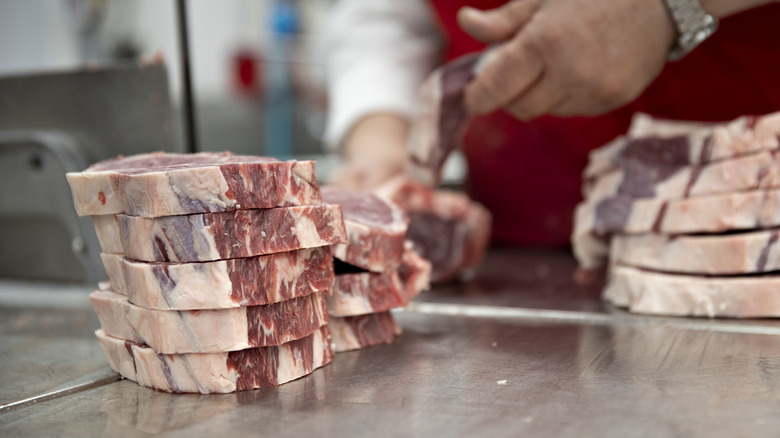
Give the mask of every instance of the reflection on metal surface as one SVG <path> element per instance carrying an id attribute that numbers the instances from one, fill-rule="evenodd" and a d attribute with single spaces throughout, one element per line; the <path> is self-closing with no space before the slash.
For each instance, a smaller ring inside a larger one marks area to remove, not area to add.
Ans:
<path id="1" fill-rule="evenodd" d="M 104 436 L 121 436 L 131 429 L 154 434 L 194 427 L 204 422 L 223 421 L 215 418 L 221 415 L 239 410 L 244 406 L 253 406 L 253 409 L 262 408 L 256 415 L 268 415 L 272 412 L 294 411 L 303 408 L 302 404 L 310 401 L 323 399 L 328 383 L 320 369 L 311 375 L 278 388 L 264 388 L 227 394 L 173 394 L 144 388 L 132 382 L 124 380 L 118 384 L 110 385 L 97 391 L 96 398 L 100 400 L 100 411 L 108 416 L 103 432 Z"/>
<path id="2" fill-rule="evenodd" d="M 75 382 L 45 393 L 13 402 L 0 405 L 0 415 L 11 410 L 25 407 L 73 394 L 90 389 L 110 384 L 120 380 L 119 376 L 108 368 L 84 377 Z"/>
<path id="3" fill-rule="evenodd" d="M 434 292 L 437 302 L 421 302 L 395 314 L 404 332 L 394 343 L 336 355 L 333 364 L 280 387 L 222 395 L 175 395 L 146 389 L 127 381 L 106 384 L 94 378 L 108 369 L 90 329 L 94 317 L 89 310 L 0 308 L 0 351 L 14 351 L 13 355 L 1 355 L 0 393 L 5 401 L 17 394 L 31 395 L 63 390 L 81 375 L 105 386 L 76 388 L 77 392 L 0 412 L 0 435 L 64 436 L 142 436 L 159 433 L 174 437 L 251 435 L 288 436 L 461 436 L 476 437 L 553 436 L 558 437 L 607 436 L 697 437 L 774 436 L 780 428 L 780 326 L 776 321 L 700 320 L 634 315 L 601 306 L 597 297 L 582 295 L 554 274 L 569 261 L 543 257 L 537 262 L 530 256 L 515 259 L 529 261 L 528 270 L 490 270 L 477 278 L 465 295 L 457 295 L 453 286 Z M 524 276 L 535 275 L 534 262 L 552 266 L 551 283 L 541 287 Z M 578 303 L 555 303 L 570 295 Z M 513 260 L 510 253 L 500 255 L 508 265 Z M 501 305 L 488 304 L 499 293 Z"/>
<path id="4" fill-rule="evenodd" d="M 412 302 L 403 311 L 424 314 L 470 317 L 522 319 L 533 321 L 543 321 L 562 322 L 578 324 L 619 325 L 635 326 L 639 325 L 662 326 L 672 328 L 700 331 L 716 331 L 734 333 L 780 335 L 780 325 L 776 321 L 760 320 L 710 320 L 652 316 L 626 313 L 618 311 L 609 314 L 559 310 L 531 309 L 516 307 L 502 307 L 474 305 Z"/>
<path id="5" fill-rule="evenodd" d="M 130 381 L 124 381 L 119 384 L 109 385 L 99 391 L 101 400 L 100 411 L 107 414 L 107 420 L 103 435 L 108 436 L 118 436 L 128 429 L 133 429 L 154 434 L 190 426 L 206 420 L 218 414 L 232 410 L 238 405 L 236 394 L 229 394 L 213 396 L 194 394 L 172 394 L 143 388 Z"/>
<path id="6" fill-rule="evenodd" d="M 91 374 L 106 368 L 107 363 L 93 333 L 100 325 L 92 309 L 47 309 L 39 302 L 37 306 L 13 308 L 0 303 L 0 374 L 0 404 L 12 403 L 88 382 Z M 55 291 L 48 292 L 49 299 L 56 300 Z M 32 295 L 36 290 L 21 288 Z"/>
<path id="7" fill-rule="evenodd" d="M 595 281 L 587 286 L 574 283 L 572 275 L 577 265 L 569 252 L 556 250 L 490 249 L 476 277 L 469 282 L 455 282 L 437 285 L 434 289 L 419 296 L 416 302 L 432 302 L 450 304 L 484 305 L 510 308 L 515 307 L 607 313 L 609 309 L 600 298 L 602 286 L 600 281 Z"/>
<path id="8" fill-rule="evenodd" d="M 450 436 L 489 437 L 514 436 L 580 437 L 585 436 L 705 436 L 709 438 L 771 434 L 780 429 L 780 354 L 780 337 L 764 335 L 683 330 L 664 326 L 580 324 L 510 318 L 457 317 L 405 312 L 397 314 L 404 333 L 395 343 L 339 355 L 331 365 L 281 387 L 223 395 L 174 395 L 158 392 L 124 381 L 5 413 L 0 418 L 0 435 L 95 435 L 118 436 L 160 433 L 170 436 L 242 436 L 259 433 L 271 436 Z"/>

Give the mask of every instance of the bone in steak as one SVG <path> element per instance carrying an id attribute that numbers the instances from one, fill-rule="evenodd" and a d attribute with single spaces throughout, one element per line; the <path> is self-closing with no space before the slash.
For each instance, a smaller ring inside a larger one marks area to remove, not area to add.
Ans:
<path id="1" fill-rule="evenodd" d="M 79 215 L 99 215 L 125 213 L 129 215 L 149 217 L 225 211 L 240 209 L 267 208 L 320 203 L 319 185 L 315 175 L 313 161 L 293 161 L 281 162 L 273 158 L 235 155 L 228 152 L 219 153 L 173 154 L 157 152 L 107 160 L 96 164 L 82 172 L 66 174 L 72 190 L 76 210 Z"/>
<path id="2" fill-rule="evenodd" d="M 325 325 L 306 337 L 277 346 L 253 348 L 236 351 L 201 354 L 161 354 L 146 345 L 110 336 L 99 329 L 96 334 L 112 369 L 123 377 L 136 382 L 143 386 L 163 391 L 179 393 L 223 393 L 275 386 L 302 377 L 331 362 L 333 357 L 329 330 Z"/>
<path id="3" fill-rule="evenodd" d="M 320 247 L 260 256 L 198 263 L 139 262 L 129 260 L 118 254 L 101 254 L 102 258 L 110 279 L 113 291 L 127 296 L 130 302 L 142 307 L 164 310 L 182 310 L 215 309 L 261 305 L 279 302 L 331 289 L 334 279 L 333 263 L 329 248 Z"/>
<path id="4" fill-rule="evenodd" d="M 214 310 L 171 311 L 147 309 L 131 304 L 125 296 L 108 291 L 95 291 L 89 297 L 107 335 L 147 344 L 160 353 L 168 354 L 181 353 L 201 353 L 230 351 L 263 346 L 277 345 L 307 336 L 328 322 L 325 293 L 317 293 L 273 304 Z"/>
<path id="5" fill-rule="evenodd" d="M 744 116 L 727 123 L 712 124 L 658 120 L 645 115 L 635 116 L 627 136 L 619 138 L 605 146 L 591 152 L 584 174 L 586 180 L 595 177 L 615 168 L 623 167 L 627 164 L 638 161 L 650 165 L 663 165 L 681 166 L 705 163 L 732 158 L 761 151 L 780 149 L 780 112 L 759 116 Z"/>
<path id="6" fill-rule="evenodd" d="M 358 349 L 380 344 L 392 343 L 395 336 L 400 335 L 401 331 L 390 312 L 373 313 L 364 315 L 341 317 L 334 316 L 330 318 L 328 326 L 331 331 L 334 352 L 340 352 Z"/>
<path id="7" fill-rule="evenodd" d="M 780 225 L 780 190 L 774 189 L 723 194 L 676 200 L 644 199 L 637 199 L 625 197 L 615 197 L 595 203 L 582 202 L 575 211 L 575 224 L 572 240 L 574 252 L 581 266 L 586 269 L 593 269 L 603 264 L 608 252 L 608 240 L 610 235 L 619 233 L 637 234 L 650 232 L 672 234 L 699 233 L 714 233 L 733 230 L 745 230 Z"/>
<path id="8" fill-rule="evenodd" d="M 418 294 L 429 287 L 429 279 L 431 267 L 430 263 L 416 254 L 410 246 L 404 252 L 404 258 L 403 262 L 396 271 L 381 273 L 361 272 L 337 274 L 332 295 L 327 298 L 329 316 L 352 316 L 386 311 L 391 309 L 405 306 Z"/>
<path id="9" fill-rule="evenodd" d="M 609 259 L 620 264 L 660 271 L 694 274 L 724 275 L 760 273 L 780 270 L 780 246 L 778 242 L 779 229 L 709 235 L 682 235 L 674 236 L 659 234 L 617 235 L 612 238 Z"/>
<path id="10" fill-rule="evenodd" d="M 487 209 L 472 201 L 463 193 L 444 190 L 433 191 L 421 184 L 405 177 L 400 177 L 389 181 L 377 190 L 377 194 L 386 198 L 402 207 L 411 218 L 406 238 L 412 241 L 417 252 L 432 263 L 431 281 L 438 282 L 469 274 L 482 260 L 490 240 L 491 215 Z"/>
<path id="11" fill-rule="evenodd" d="M 437 187 L 441 181 L 443 165 L 451 152 L 456 148 L 467 125 L 468 117 L 463 101 L 465 88 L 473 78 L 483 54 L 477 53 L 464 56 L 446 64 L 432 73 L 424 83 L 421 89 L 420 111 L 411 128 L 409 140 L 409 163 L 406 171 L 411 177 L 432 188 Z"/>
<path id="12" fill-rule="evenodd" d="M 389 272 L 397 268 L 401 262 L 408 225 L 408 219 L 404 211 L 395 205 L 373 194 L 325 187 L 321 191 L 324 202 L 341 206 L 347 235 L 348 243 L 336 245 L 332 247 L 334 257 L 345 262 L 372 272 Z"/>
<path id="13" fill-rule="evenodd" d="M 754 317 L 780 317 L 780 276 L 771 275 L 724 277 L 711 277 L 677 274 L 666 274 L 617 265 L 612 267 L 609 279 L 604 292 L 605 299 L 618 306 L 626 307 L 633 312 L 641 313 L 688 316 L 753 318 Z"/>
<path id="14" fill-rule="evenodd" d="M 119 231 L 125 256 L 131 259 L 145 261 L 194 262 L 254 256 L 329 245 L 347 242 L 341 209 L 338 205 L 317 205 L 248 210 L 237 210 L 232 212 L 210 213 L 154 218 L 145 218 L 134 216 L 118 215 Z"/>

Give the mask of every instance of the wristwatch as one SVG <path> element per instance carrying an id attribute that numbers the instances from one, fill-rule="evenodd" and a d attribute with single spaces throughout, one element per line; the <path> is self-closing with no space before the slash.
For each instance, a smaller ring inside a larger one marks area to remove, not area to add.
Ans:
<path id="1" fill-rule="evenodd" d="M 676 42 L 668 54 L 668 59 L 672 61 L 681 59 L 715 32 L 718 26 L 718 19 L 705 11 L 702 7 L 698 0 L 663 0 L 670 16 L 675 25 L 678 35 Z"/>

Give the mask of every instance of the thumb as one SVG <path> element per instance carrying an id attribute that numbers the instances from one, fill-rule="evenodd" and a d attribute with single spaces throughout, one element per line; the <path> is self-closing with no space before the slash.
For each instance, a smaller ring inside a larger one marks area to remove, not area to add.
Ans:
<path id="1" fill-rule="evenodd" d="M 538 8 L 538 0 L 514 0 L 498 8 L 484 11 L 468 6 L 463 7 L 458 11 L 457 18 L 460 27 L 467 33 L 478 41 L 489 43 L 504 41 L 514 36 L 531 18 Z"/>

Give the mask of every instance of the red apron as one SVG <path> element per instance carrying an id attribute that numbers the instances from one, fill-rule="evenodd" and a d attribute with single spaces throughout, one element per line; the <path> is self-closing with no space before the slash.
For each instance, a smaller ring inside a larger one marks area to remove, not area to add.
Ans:
<path id="1" fill-rule="evenodd" d="M 763 114 L 780 110 L 780 40 L 776 28 L 780 21 L 780 4 L 772 4 L 724 19 L 716 33 L 681 61 L 667 64 L 661 74 L 637 100 L 622 108 L 598 117 L 560 118 L 545 116 L 527 123 L 519 122 L 502 111 L 475 119 L 466 133 L 463 148 L 469 164 L 468 189 L 472 197 L 490 209 L 494 215 L 494 243 L 509 245 L 568 245 L 572 224 L 573 209 L 580 200 L 580 179 L 589 151 L 626 132 L 633 112 L 640 111 L 665 118 L 713 121 L 729 120 L 744 114 Z M 501 0 L 431 0 L 444 33 L 449 39 L 445 54 L 447 60 L 485 48 L 458 28 L 455 17 L 458 9 L 467 4 L 483 9 L 494 8 L 506 2 Z"/>

